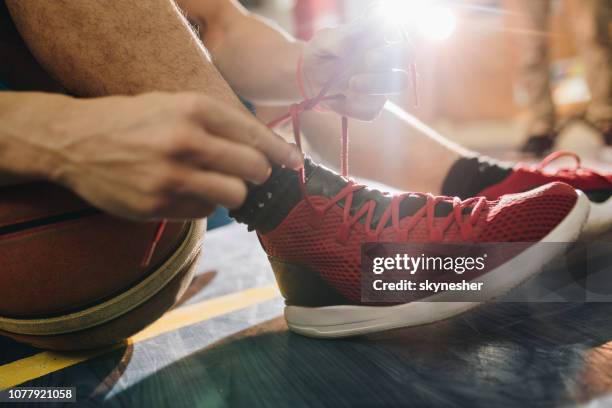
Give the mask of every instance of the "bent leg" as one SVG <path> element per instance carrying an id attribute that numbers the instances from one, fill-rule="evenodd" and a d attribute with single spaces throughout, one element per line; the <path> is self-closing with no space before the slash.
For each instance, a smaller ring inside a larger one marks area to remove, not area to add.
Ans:
<path id="1" fill-rule="evenodd" d="M 555 126 L 555 110 L 550 91 L 548 38 L 547 34 L 550 5 L 550 0 L 517 0 L 516 3 L 520 9 L 518 14 L 520 29 L 522 33 L 518 35 L 520 75 L 520 85 L 526 96 L 526 106 L 528 110 L 528 135 L 539 135 L 553 133 Z"/>
<path id="2" fill-rule="evenodd" d="M 574 18 L 573 30 L 579 52 L 585 64 L 587 80 L 591 94 L 591 101 L 587 113 L 587 119 L 599 127 L 608 126 L 612 121 L 612 4 L 607 0 L 569 0 L 568 4 L 571 8 L 571 13 Z"/>

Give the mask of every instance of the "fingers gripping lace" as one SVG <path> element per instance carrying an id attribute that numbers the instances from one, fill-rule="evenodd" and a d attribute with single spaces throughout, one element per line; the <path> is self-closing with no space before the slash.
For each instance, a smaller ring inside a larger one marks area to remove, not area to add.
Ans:
<path id="1" fill-rule="evenodd" d="M 305 169 L 301 167 L 300 172 L 299 183 L 301 191 L 305 200 L 313 211 L 313 217 L 321 219 L 326 212 L 341 200 L 345 200 L 343 212 L 343 224 L 338 236 L 341 241 L 345 241 L 349 238 L 351 228 L 361 219 L 365 216 L 365 232 L 368 239 L 373 240 L 377 239 L 390 221 L 396 233 L 396 238 L 399 242 L 406 241 L 411 230 L 416 227 L 422 218 L 426 218 L 431 240 L 438 241 L 443 239 L 444 234 L 454 222 L 459 226 L 461 236 L 468 241 L 473 235 L 473 227 L 476 223 L 486 203 L 484 198 L 475 198 L 463 201 L 458 198 L 435 196 L 430 194 L 408 193 L 393 196 L 390 204 L 385 210 L 374 230 L 372 226 L 377 203 L 373 200 L 367 201 L 351 216 L 351 212 L 354 193 L 367 187 L 359 185 L 350 180 L 347 186 L 343 189 L 324 206 L 316 206 L 307 192 L 306 184 Z M 268 127 L 273 128 L 291 119 L 294 139 L 299 149 L 303 151 L 301 136 L 300 116 L 303 112 L 314 109 L 320 103 L 328 100 L 345 98 L 341 95 L 326 96 L 328 92 L 336 81 L 343 75 L 344 69 L 339 70 L 337 74 L 332 78 L 314 98 L 308 98 L 304 93 L 304 89 L 299 66 L 298 71 L 298 85 L 305 99 L 301 102 L 292 105 L 287 114 L 269 123 Z M 426 197 L 426 205 L 413 215 L 405 226 L 401 228 L 400 206 L 403 200 L 409 197 Z M 341 159 L 341 176 L 348 178 L 348 120 L 347 116 L 342 116 Z M 434 225 L 436 205 L 442 202 L 448 202 L 452 204 L 453 210 L 443 221 L 441 225 Z M 464 219 L 463 209 L 472 208 L 470 214 Z"/>

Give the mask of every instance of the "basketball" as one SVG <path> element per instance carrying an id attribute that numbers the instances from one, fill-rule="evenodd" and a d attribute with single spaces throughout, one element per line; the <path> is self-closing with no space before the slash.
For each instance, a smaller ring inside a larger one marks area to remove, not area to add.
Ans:
<path id="1" fill-rule="evenodd" d="M 158 318 L 173 305 L 188 285 L 193 275 L 193 266 L 198 255 L 205 226 L 205 221 L 168 223 L 148 265 L 143 267 L 142 262 L 160 223 L 155 222 L 143 223 L 119 219 L 93 208 L 67 189 L 48 183 L 32 183 L 0 188 L 0 334 L 42 348 L 60 350 L 84 349 L 103 346 L 119 342 L 140 330 Z"/>

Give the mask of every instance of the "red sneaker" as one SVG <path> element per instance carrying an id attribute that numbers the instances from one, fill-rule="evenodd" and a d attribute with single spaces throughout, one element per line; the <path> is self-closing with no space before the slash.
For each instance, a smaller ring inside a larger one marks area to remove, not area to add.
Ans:
<path id="1" fill-rule="evenodd" d="M 586 235 L 594 235 L 602 233 L 612 228 L 612 174 L 603 174 L 591 169 L 583 168 L 579 156 L 571 152 L 561 151 L 551 154 L 538 165 L 517 164 L 513 173 L 500 183 L 493 185 L 477 194 L 493 200 L 505 194 L 524 192 L 551 182 L 560 181 L 568 184 L 575 188 L 583 191 L 592 203 L 589 217 L 583 232 Z M 576 160 L 576 166 L 572 168 L 565 167 L 555 171 L 547 171 L 546 168 L 552 163 L 562 157 L 570 157 Z"/>
<path id="2" fill-rule="evenodd" d="M 295 185 L 300 181 L 296 172 L 289 178 L 286 170 L 272 176 L 269 192 L 263 189 L 259 197 L 252 197 L 247 206 L 252 208 L 250 226 L 257 230 L 262 246 L 268 255 L 286 303 L 285 316 L 289 326 L 295 332 L 314 337 L 340 337 L 428 323 L 451 317 L 478 306 L 479 302 L 446 302 L 424 303 L 428 299 L 392 306 L 372 306 L 361 301 L 361 246 L 365 243 L 378 242 L 411 243 L 434 242 L 449 243 L 546 242 L 569 243 L 578 236 L 588 213 L 589 204 L 585 196 L 564 183 L 553 183 L 526 193 L 506 196 L 496 201 L 487 201 L 481 197 L 462 201 L 457 198 L 437 197 L 428 194 L 408 193 L 393 196 L 358 185 L 326 169 L 306 162 L 305 197 Z M 486 300 L 500 296 L 540 271 L 541 267 L 564 250 L 565 245 L 552 245 L 547 253 L 527 244 L 525 252 L 509 256 L 495 268 L 476 278 L 487 282 Z M 526 268 L 517 268 L 515 263 L 529 258 Z M 239 215 L 233 214 L 240 221 L 246 221 Z M 283 200 L 273 199 L 282 194 Z"/>
<path id="3" fill-rule="evenodd" d="M 565 250 L 566 245 L 577 238 L 588 216 L 589 204 L 585 196 L 567 184 L 553 183 L 525 193 L 505 196 L 491 202 L 482 197 L 463 200 L 418 193 L 391 195 L 368 189 L 307 160 L 303 169 L 298 173 L 277 168 L 266 183 L 250 193 L 244 206 L 232 216 L 257 230 L 261 243 L 269 258 L 282 294 L 286 300 L 285 316 L 290 329 L 301 334 L 317 337 L 342 337 L 428 323 L 452 317 L 477 306 L 481 302 L 431 302 L 431 297 L 421 297 L 416 301 L 386 306 L 371 305 L 362 301 L 361 284 L 361 250 L 364 243 L 454 243 L 467 244 L 513 242 L 528 242 L 523 251 L 504 254 L 491 268 L 480 273 L 473 281 L 487 282 L 486 291 L 480 293 L 483 302 L 502 295 L 539 272 L 542 266 Z M 268 126 L 273 126 L 287 119 L 292 119 L 296 144 L 300 145 L 299 121 L 301 112 L 312 108 L 327 97 L 324 88 L 317 97 L 292 106 L 288 114 Z M 343 118 L 341 166 L 343 176 L 347 176 L 348 168 L 347 118 Z M 532 245 L 538 242 L 556 242 L 543 250 Z M 424 249 L 426 255 L 437 256 Z"/>

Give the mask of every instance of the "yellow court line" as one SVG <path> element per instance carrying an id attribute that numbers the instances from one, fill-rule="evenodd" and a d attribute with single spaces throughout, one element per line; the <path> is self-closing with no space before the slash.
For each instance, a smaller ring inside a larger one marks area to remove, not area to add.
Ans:
<path id="1" fill-rule="evenodd" d="M 275 284 L 262 287 L 254 288 L 204 301 L 196 304 L 186 306 L 170 311 L 157 321 L 129 339 L 129 343 L 137 343 L 177 329 L 233 312 L 278 297 L 279 293 Z M 77 364 L 122 346 L 118 345 L 109 348 L 73 353 L 44 352 L 0 366 L 0 390 L 10 388 L 23 383 Z"/>

